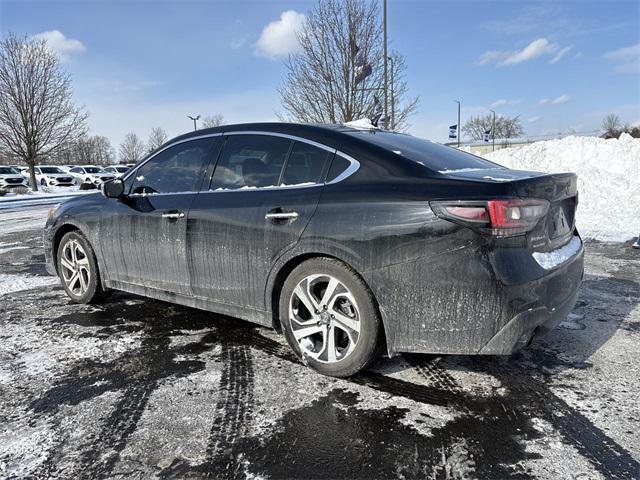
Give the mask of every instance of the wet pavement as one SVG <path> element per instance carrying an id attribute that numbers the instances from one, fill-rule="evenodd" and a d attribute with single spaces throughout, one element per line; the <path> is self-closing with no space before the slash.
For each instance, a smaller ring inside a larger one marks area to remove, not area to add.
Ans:
<path id="1" fill-rule="evenodd" d="M 0 287 L 20 283 L 21 289 L 0 296 L 0 477 L 61 478 L 418 478 L 422 479 L 503 478 L 640 478 L 640 354 L 640 254 L 623 244 L 588 243 L 585 280 L 578 303 L 569 319 L 549 336 L 535 341 L 530 348 L 510 358 L 412 355 L 380 360 L 372 369 L 350 380 L 322 377 L 300 364 L 277 333 L 231 318 L 117 292 L 99 306 L 71 305 L 58 283 L 45 277 L 39 225 L 47 210 L 26 208 L 23 213 L 0 212 Z"/>

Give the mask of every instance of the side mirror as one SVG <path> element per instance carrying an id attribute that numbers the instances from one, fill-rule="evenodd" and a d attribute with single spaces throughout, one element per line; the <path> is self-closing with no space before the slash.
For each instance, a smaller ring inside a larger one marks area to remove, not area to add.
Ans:
<path id="1" fill-rule="evenodd" d="M 124 180 L 117 178 L 112 180 L 105 182 L 101 185 L 101 189 L 104 196 L 108 198 L 119 198 L 123 196 L 124 192 Z"/>

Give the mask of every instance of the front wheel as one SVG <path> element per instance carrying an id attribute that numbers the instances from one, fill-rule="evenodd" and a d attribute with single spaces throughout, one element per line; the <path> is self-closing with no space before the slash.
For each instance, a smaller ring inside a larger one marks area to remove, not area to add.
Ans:
<path id="1" fill-rule="evenodd" d="M 364 282 L 352 269 L 338 260 L 327 258 L 315 258 L 307 261 L 296 267 L 284 283 L 279 306 L 280 317 L 288 343 L 301 360 L 322 374 L 337 377 L 348 377 L 366 368 L 376 358 L 381 337 L 381 320 L 373 296 Z"/>
<path id="2" fill-rule="evenodd" d="M 75 230 L 64 235 L 60 242 L 57 253 L 58 275 L 67 294 L 74 303 L 94 303 L 103 298 L 104 292 L 101 286 L 98 267 L 94 252 L 86 238 L 80 233 Z"/>

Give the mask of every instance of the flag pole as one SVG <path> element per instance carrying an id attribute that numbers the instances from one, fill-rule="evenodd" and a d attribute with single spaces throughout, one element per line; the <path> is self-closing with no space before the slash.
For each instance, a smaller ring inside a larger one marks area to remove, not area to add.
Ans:
<path id="1" fill-rule="evenodd" d="M 385 129 L 388 129 L 388 85 L 387 62 L 388 58 L 387 49 L 387 0 L 383 0 L 383 23 L 384 45 L 384 107 Z"/>
<path id="2" fill-rule="evenodd" d="M 461 102 L 457 100 L 454 101 L 458 104 L 457 121 L 457 133 L 456 131 L 457 139 L 457 143 L 458 149 L 460 146 L 460 137 L 461 127 L 460 123 L 461 119 Z"/>
<path id="3" fill-rule="evenodd" d="M 495 115 L 496 115 L 495 111 L 491 110 L 489 110 L 493 113 L 492 128 L 492 151 L 495 151 Z"/>

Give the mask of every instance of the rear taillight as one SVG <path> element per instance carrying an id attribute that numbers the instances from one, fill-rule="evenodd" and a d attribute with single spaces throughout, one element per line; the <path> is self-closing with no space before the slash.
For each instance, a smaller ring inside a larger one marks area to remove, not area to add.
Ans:
<path id="1" fill-rule="evenodd" d="M 497 199 L 493 200 L 471 201 L 435 201 L 429 203 L 433 211 L 438 217 L 476 229 L 484 234 L 503 237 L 523 234 L 533 229 L 541 219 L 545 217 L 549 208 L 549 202 L 541 199 Z"/>

